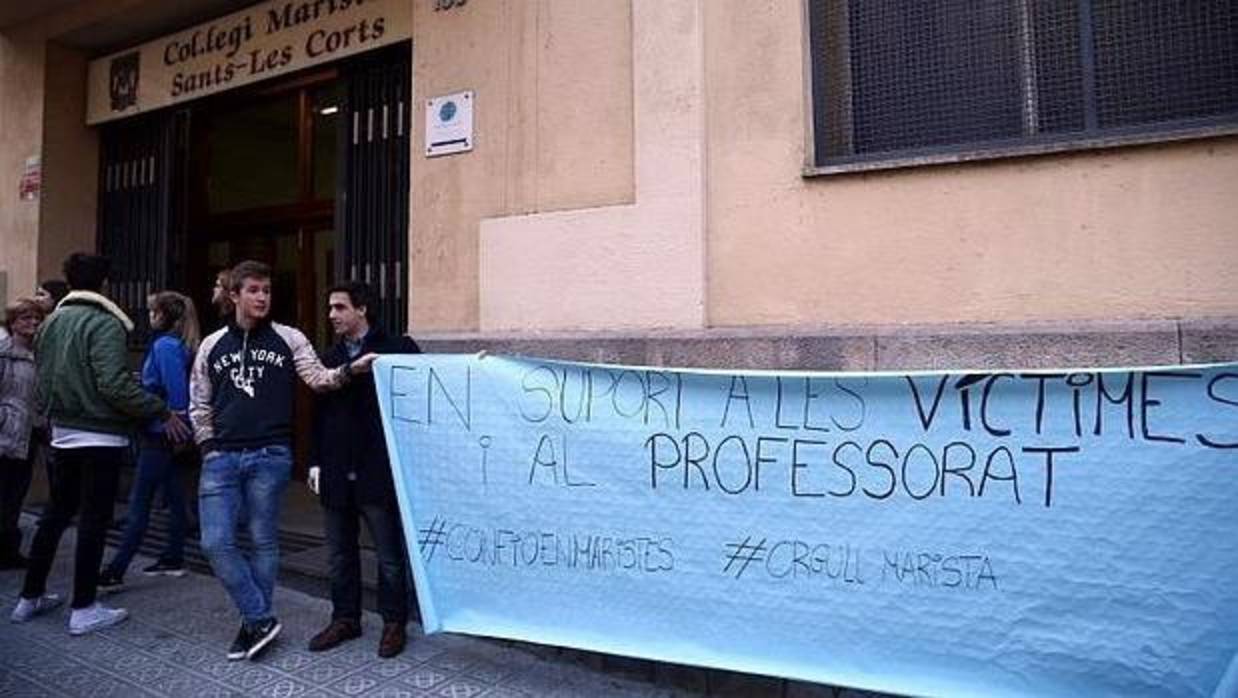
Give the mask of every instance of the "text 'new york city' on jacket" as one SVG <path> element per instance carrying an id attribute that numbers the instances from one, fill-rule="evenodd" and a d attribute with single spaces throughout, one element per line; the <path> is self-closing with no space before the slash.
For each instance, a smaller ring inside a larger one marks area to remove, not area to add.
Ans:
<path id="1" fill-rule="evenodd" d="M 246 330 L 234 322 L 210 335 L 202 342 L 191 373 L 189 411 L 197 442 L 205 453 L 215 450 L 243 450 L 275 445 L 289 445 L 291 441 L 295 381 L 298 376 L 314 391 L 324 391 L 342 386 L 350 380 L 349 365 L 329 369 L 323 366 L 308 339 L 297 329 L 274 322 L 264 321 Z"/>

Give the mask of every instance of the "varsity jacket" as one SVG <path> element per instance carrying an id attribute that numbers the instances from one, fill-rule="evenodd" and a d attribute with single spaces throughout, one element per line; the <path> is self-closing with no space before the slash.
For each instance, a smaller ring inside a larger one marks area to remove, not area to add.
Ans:
<path id="1" fill-rule="evenodd" d="M 202 343 L 191 372 L 189 414 L 194 427 L 195 439 L 205 454 L 215 450 L 242 450 L 274 445 L 289 445 L 291 441 L 295 380 L 298 375 L 311 389 L 319 392 L 340 387 L 350 380 L 349 364 L 330 370 L 323 366 L 307 338 L 298 329 L 271 322 L 263 322 L 248 330 L 242 329 L 231 320 L 227 326 L 208 336 Z"/>

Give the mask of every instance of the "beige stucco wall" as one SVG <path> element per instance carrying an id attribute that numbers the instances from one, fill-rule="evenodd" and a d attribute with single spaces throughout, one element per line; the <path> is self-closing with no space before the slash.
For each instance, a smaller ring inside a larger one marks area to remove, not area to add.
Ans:
<path id="1" fill-rule="evenodd" d="M 481 329 L 485 331 L 574 329 L 579 328 L 633 329 L 700 327 L 704 324 L 704 125 L 702 3 L 636 0 L 632 3 L 633 69 L 635 200 L 629 205 L 484 220 L 481 231 Z M 586 179 L 590 170 L 582 165 L 579 176 Z"/>
<path id="2" fill-rule="evenodd" d="M 1061 155 L 807 179 L 799 176 L 804 160 L 804 81 L 799 2 L 757 3 L 728 0 L 707 3 L 708 125 L 708 318 L 712 325 L 946 322 L 1018 322 L 1051 320 L 1238 315 L 1238 138 Z"/>
<path id="3" fill-rule="evenodd" d="M 72 251 L 94 251 L 96 243 L 99 142 L 97 130 L 84 124 L 86 97 L 86 54 L 50 42 L 46 47 L 45 104 L 43 123 L 43 157 L 44 179 L 41 205 L 37 263 L 39 279 L 62 277 L 62 262 Z"/>
<path id="4" fill-rule="evenodd" d="M 437 158 L 424 157 L 424 107 L 416 109 L 417 124 L 412 152 L 410 315 L 419 331 L 478 329 L 481 305 L 479 286 L 479 233 L 482 219 L 631 202 L 633 193 L 631 66 L 632 48 L 631 14 L 629 2 L 581 3 L 576 0 L 493 0 L 469 3 L 452 10 L 435 12 L 433 0 L 414 0 L 414 92 L 420 105 L 431 97 L 462 90 L 475 91 L 475 149 L 469 153 Z"/>
<path id="5" fill-rule="evenodd" d="M 1041 321 L 1231 316 L 1238 313 L 1238 249 L 1238 139 L 1233 138 L 804 179 L 806 115 L 802 6 L 799 2 L 754 3 L 737 0 L 658 2 L 633 0 L 634 197 L 632 204 L 524 216 L 494 215 L 481 222 L 479 259 L 458 258 L 469 270 L 477 263 L 481 331 L 769 325 L 825 325 L 977 322 L 1014 324 Z M 562 157 L 554 143 L 541 142 L 542 158 Z M 470 329 L 444 315 L 438 325 Z M 703 191 L 691 192 L 696 166 Z M 457 69 L 464 77 L 478 69 L 467 63 Z M 535 181 L 526 177 L 514 180 L 519 189 Z M 596 78 L 612 84 L 625 76 Z M 471 228 L 464 239 L 472 252 Z"/>
<path id="6" fill-rule="evenodd" d="M 40 201 L 19 199 L 19 187 L 26 158 L 40 155 L 42 135 L 44 45 L 42 41 L 17 39 L 0 33 L 0 268 L 7 276 L 7 300 L 32 292 L 36 283 Z"/>
<path id="7" fill-rule="evenodd" d="M 67 251 L 93 248 L 97 175 L 97 142 L 95 134 L 84 126 L 85 67 L 83 54 L 48 42 L 60 35 L 159 0 L 84 0 L 0 31 L 0 270 L 7 274 L 7 296 L 11 298 L 32 292 L 38 280 L 61 276 L 60 266 Z M 22 201 L 17 197 L 25 158 L 40 155 L 43 181 L 39 200 Z"/>
<path id="8" fill-rule="evenodd" d="M 805 104 L 801 3 L 730 0 L 490 0 L 436 13 L 433 0 L 414 0 L 414 92 L 420 105 L 429 97 L 470 88 L 477 95 L 475 149 L 470 154 L 424 158 L 424 108 L 417 108 L 412 155 L 410 298 L 412 324 L 419 331 L 694 328 L 710 326 L 876 324 L 1234 316 L 1238 310 L 1238 196 L 1238 138 L 804 179 Z M 62 127 L 80 111 L 73 85 L 81 57 L 44 43 L 47 36 L 152 0 L 89 0 L 21 35 L 0 38 L 0 263 L 11 289 L 29 288 L 38 276 L 55 274 L 60 256 L 88 241 L 94 225 L 96 144 L 89 130 Z M 44 152 L 45 192 L 38 203 L 17 202 L 17 182 L 25 156 Z"/>

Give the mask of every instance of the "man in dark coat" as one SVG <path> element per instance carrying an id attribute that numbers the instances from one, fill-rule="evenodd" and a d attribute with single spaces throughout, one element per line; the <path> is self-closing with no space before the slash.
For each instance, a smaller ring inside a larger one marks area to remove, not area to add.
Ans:
<path id="1" fill-rule="evenodd" d="M 361 635 L 361 576 L 358 538 L 363 518 L 376 547 L 378 563 L 378 606 L 384 625 L 377 653 L 382 658 L 396 657 L 405 647 L 408 615 L 407 560 L 399 512 L 372 374 L 356 377 L 346 388 L 319 397 L 309 483 L 318 492 L 323 506 L 330 561 L 333 610 L 331 623 L 308 642 L 310 651 L 324 651 Z M 408 336 L 391 336 L 375 323 L 375 298 L 367 285 L 348 281 L 329 291 L 329 317 L 338 340 L 322 357 L 326 367 L 342 366 L 355 357 L 371 353 L 419 353 L 418 345 Z"/>

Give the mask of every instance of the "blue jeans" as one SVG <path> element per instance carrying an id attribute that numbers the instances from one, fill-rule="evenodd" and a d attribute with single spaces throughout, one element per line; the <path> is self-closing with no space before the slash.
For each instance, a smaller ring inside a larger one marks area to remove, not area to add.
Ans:
<path id="1" fill-rule="evenodd" d="M 136 473 L 131 493 L 122 543 L 104 572 L 123 576 L 140 545 L 148 526 L 152 503 L 157 490 L 162 489 L 170 515 L 168 544 L 160 556 L 160 562 L 180 566 L 183 561 L 183 550 L 187 524 L 185 497 L 173 453 L 160 436 L 160 440 L 144 439 L 138 456 Z"/>
<path id="2" fill-rule="evenodd" d="M 289 480 L 292 462 L 290 447 L 280 445 L 240 451 L 215 451 L 204 455 L 199 491 L 201 543 L 215 574 L 225 587 L 245 622 L 251 624 L 273 617 L 272 601 L 279 560 L 278 525 L 282 496 Z M 236 547 L 236 531 L 243 509 L 248 511 L 248 529 L 255 548 L 249 558 Z"/>

